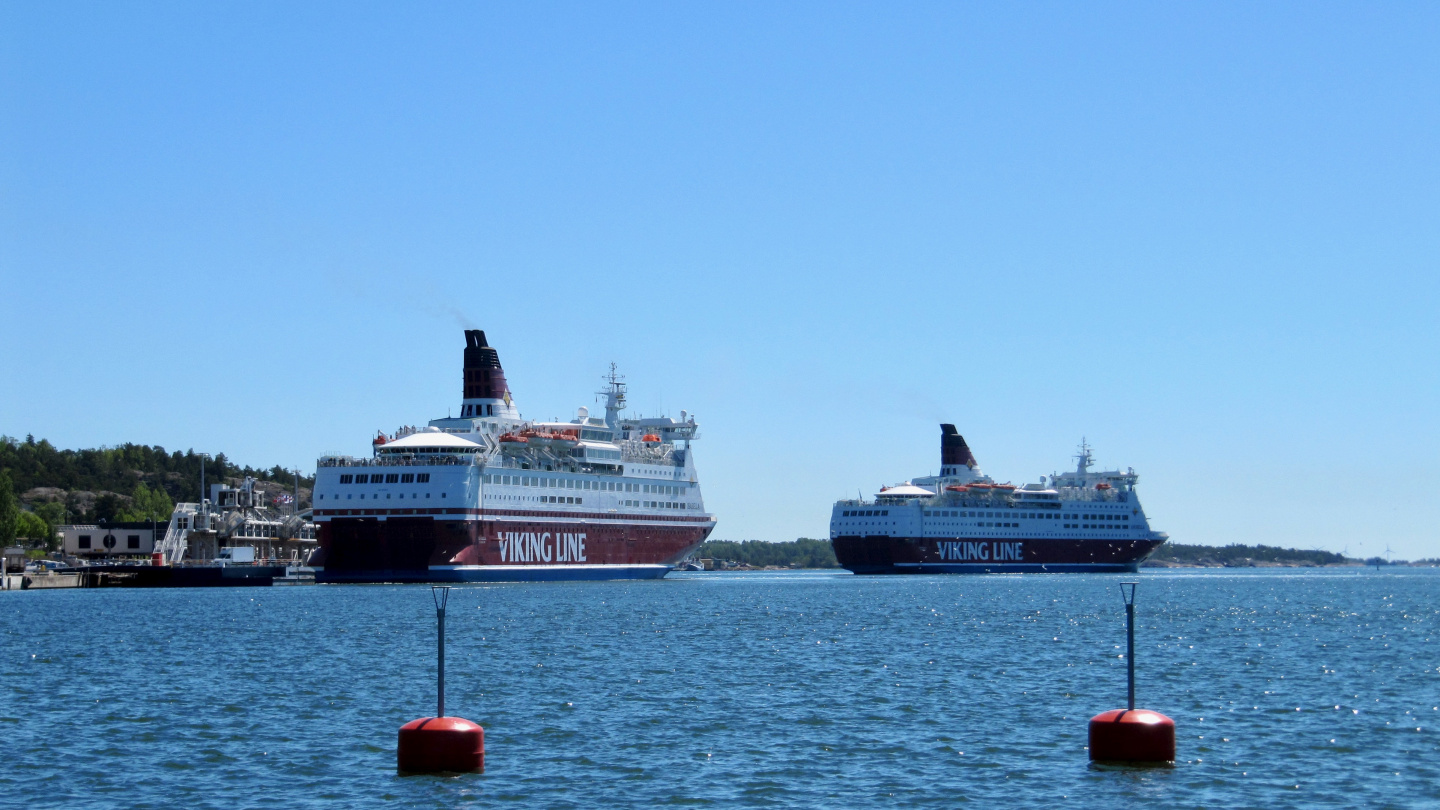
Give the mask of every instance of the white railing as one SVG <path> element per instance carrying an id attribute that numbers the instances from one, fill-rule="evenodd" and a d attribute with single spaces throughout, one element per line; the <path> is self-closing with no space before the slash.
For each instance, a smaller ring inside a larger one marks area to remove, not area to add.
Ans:
<path id="1" fill-rule="evenodd" d="M 187 550 L 188 542 L 187 537 L 199 515 L 198 504 L 183 503 L 177 505 L 171 517 L 166 534 L 155 550 L 163 554 L 164 562 L 173 565 L 182 561 Z"/>

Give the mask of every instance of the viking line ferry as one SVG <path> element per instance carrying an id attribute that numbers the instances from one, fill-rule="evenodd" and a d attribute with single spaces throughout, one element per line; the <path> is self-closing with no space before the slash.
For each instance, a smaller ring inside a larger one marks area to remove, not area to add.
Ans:
<path id="1" fill-rule="evenodd" d="M 465 330 L 464 393 L 459 416 L 431 420 L 425 428 L 406 427 L 374 437 L 370 457 L 326 456 L 318 459 L 313 513 L 318 532 L 318 548 L 311 561 L 319 582 L 496 581 L 659 578 L 698 547 L 714 529 L 716 519 L 705 511 L 690 445 L 698 436 L 695 417 L 622 419 L 627 387 L 612 365 L 603 392 L 603 419 L 581 407 L 569 423 L 523 420 L 508 387 L 498 356 L 480 330 Z"/>
<path id="2" fill-rule="evenodd" d="M 966 442 L 953 425 L 942 424 L 940 475 L 914 479 L 901 485 L 883 488 L 872 500 L 843 500 L 834 504 L 831 521 L 832 546 L 841 565 L 858 574 L 913 573 L 1134 572 L 1169 536 L 1151 529 L 1135 490 L 1138 477 L 1133 470 L 1091 471 L 1094 462 L 1090 447 L 1082 442 L 1075 471 L 1056 474 L 1035 484 L 1002 484 L 983 474 Z"/>

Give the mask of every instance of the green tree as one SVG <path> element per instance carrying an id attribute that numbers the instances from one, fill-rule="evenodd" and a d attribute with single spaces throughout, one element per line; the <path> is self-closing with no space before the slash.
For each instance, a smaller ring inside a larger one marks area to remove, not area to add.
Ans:
<path id="1" fill-rule="evenodd" d="M 119 513 L 117 520 L 124 522 L 154 521 L 161 522 L 168 522 L 175 505 L 163 488 L 150 489 L 140 482 L 132 493 L 132 505 Z"/>
<path id="2" fill-rule="evenodd" d="M 98 496 L 94 506 L 94 519 L 98 522 L 108 523 L 117 521 L 125 506 L 123 500 L 117 495 L 109 491 Z"/>
<path id="3" fill-rule="evenodd" d="M 60 525 L 66 521 L 66 513 L 64 505 L 58 502 L 44 502 L 36 504 L 32 507 L 35 514 L 47 523 L 48 530 L 45 536 L 46 540 L 45 546 L 47 550 L 58 550 L 60 541 L 56 538 L 56 527 Z"/>
<path id="4" fill-rule="evenodd" d="M 0 543 L 10 545 L 17 536 L 18 522 L 20 512 L 12 481 L 8 471 L 0 468 Z"/>
<path id="5" fill-rule="evenodd" d="M 31 512 L 20 511 L 16 523 L 16 537 L 28 540 L 33 544 L 47 543 L 49 536 L 54 533 L 43 518 Z"/>

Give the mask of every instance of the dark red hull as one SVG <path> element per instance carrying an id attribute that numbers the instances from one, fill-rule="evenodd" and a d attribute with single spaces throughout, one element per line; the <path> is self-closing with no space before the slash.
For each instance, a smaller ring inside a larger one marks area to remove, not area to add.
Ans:
<path id="1" fill-rule="evenodd" d="M 883 536 L 838 536 L 831 541 L 840 565 L 858 574 L 903 573 L 1005 573 L 1028 572 L 1132 572 L 1163 543 L 1163 539 L 1124 540 L 1120 539 L 914 538 Z"/>
<path id="2" fill-rule="evenodd" d="M 476 512 L 457 518 L 422 516 L 339 516 L 319 521 L 318 550 L 312 560 L 318 582 L 477 581 L 652 578 L 662 576 L 704 542 L 716 524 L 710 519 L 655 521 L 626 521 L 576 515 L 529 512 Z"/>

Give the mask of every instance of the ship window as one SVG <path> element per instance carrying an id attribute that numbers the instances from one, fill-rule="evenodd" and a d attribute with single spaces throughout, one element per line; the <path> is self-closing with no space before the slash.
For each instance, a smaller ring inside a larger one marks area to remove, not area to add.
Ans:
<path id="1" fill-rule="evenodd" d="M 349 484 L 353 482 L 353 475 L 341 475 L 339 483 L 344 484 Z"/>
<path id="2" fill-rule="evenodd" d="M 442 498 L 446 498 L 447 497 L 447 493 L 442 492 L 441 495 Z"/>
<path id="3" fill-rule="evenodd" d="M 428 483 L 430 479 L 430 473 L 420 473 L 416 475 L 416 481 L 419 483 Z"/>
<path id="4" fill-rule="evenodd" d="M 78 539 L 78 548 L 87 549 L 91 548 L 91 541 L 92 539 L 90 535 L 81 535 Z"/>
<path id="5" fill-rule="evenodd" d="M 414 483 L 414 474 L 402 474 L 401 479 L 401 483 Z"/>
<path id="6" fill-rule="evenodd" d="M 399 479 L 399 474 L 387 474 L 386 477 L 385 483 L 398 483 Z"/>

